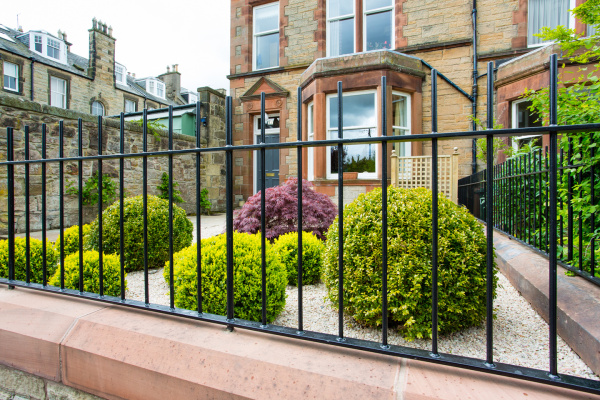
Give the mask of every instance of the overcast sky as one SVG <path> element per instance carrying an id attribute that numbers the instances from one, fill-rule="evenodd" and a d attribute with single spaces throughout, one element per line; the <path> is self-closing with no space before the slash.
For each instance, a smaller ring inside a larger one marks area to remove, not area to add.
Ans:
<path id="1" fill-rule="evenodd" d="M 67 33 L 67 40 L 73 44 L 71 51 L 87 59 L 89 55 L 89 32 L 94 17 L 113 27 L 113 35 L 116 39 L 116 61 L 125 65 L 128 71 L 136 73 L 136 77 L 156 76 L 165 72 L 167 65 L 178 64 L 183 87 L 193 90 L 203 86 L 230 89 L 226 76 L 229 72 L 230 2 L 225 0 L 181 0 L 159 1 L 104 0 L 100 2 L 85 0 L 60 0 L 56 2 L 45 0 L 18 0 L 14 1 L 4 1 L 1 8 L 0 23 L 12 28 L 17 28 L 17 18 L 24 31 L 35 30 L 45 30 L 56 36 L 59 29 Z"/>

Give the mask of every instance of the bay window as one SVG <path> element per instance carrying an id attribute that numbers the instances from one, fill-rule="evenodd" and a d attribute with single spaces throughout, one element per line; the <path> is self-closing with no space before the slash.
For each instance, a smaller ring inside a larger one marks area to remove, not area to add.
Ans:
<path id="1" fill-rule="evenodd" d="M 279 66 L 279 3 L 275 2 L 262 6 L 255 7 L 253 11 L 253 69 L 257 70 L 276 67 Z"/>
<path id="2" fill-rule="evenodd" d="M 532 103 L 525 99 L 512 102 L 512 128 L 539 127 L 543 125 L 538 115 L 529 109 Z M 532 134 L 534 135 L 518 136 L 512 137 L 512 142 L 514 150 L 517 151 L 522 147 L 526 145 L 535 146 L 542 146 L 542 134 Z"/>
<path id="3" fill-rule="evenodd" d="M 392 124 L 393 136 L 403 136 L 411 134 L 410 125 L 411 127 L 410 116 L 410 96 L 400 92 L 393 92 L 392 97 Z M 398 142 L 395 146 L 396 154 L 400 157 L 407 157 L 411 156 L 411 142 Z"/>
<path id="4" fill-rule="evenodd" d="M 307 136 L 308 141 L 314 141 L 314 103 L 312 102 L 308 105 L 307 124 Z M 307 176 L 309 181 L 314 181 L 315 176 L 314 171 L 314 147 L 309 147 L 307 150 L 307 166 L 308 172 Z"/>
<path id="5" fill-rule="evenodd" d="M 376 91 L 362 91 L 343 94 L 343 139 L 362 138 L 378 136 L 376 95 Z M 377 178 L 377 165 L 378 143 L 371 144 L 343 145 L 343 172 L 356 172 L 359 179 Z M 327 139 L 334 139 L 338 137 L 338 96 L 334 94 L 327 97 Z M 335 179 L 340 171 L 338 163 L 338 146 L 327 149 L 327 179 Z"/>

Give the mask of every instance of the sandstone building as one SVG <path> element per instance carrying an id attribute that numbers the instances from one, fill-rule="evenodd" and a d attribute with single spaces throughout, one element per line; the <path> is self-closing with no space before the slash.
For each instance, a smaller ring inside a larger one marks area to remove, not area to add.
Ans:
<path id="1" fill-rule="evenodd" d="M 89 55 L 87 59 L 70 51 L 71 43 L 68 42 L 66 33 L 60 32 L 55 36 L 43 30 L 35 30 L 24 32 L 0 25 L 0 79 L 3 94 L 65 109 L 98 115 L 114 115 L 123 112 L 140 111 L 144 108 L 153 109 L 161 108 L 171 105 L 180 105 L 197 102 L 199 94 L 181 88 L 180 77 L 177 65 L 157 77 L 137 78 L 127 71 L 127 67 L 115 60 L 115 40 L 112 28 L 94 19 L 89 34 Z"/>
<path id="2" fill-rule="evenodd" d="M 297 111 L 297 88 L 301 86 L 303 140 L 321 140 L 337 136 L 337 82 L 342 81 L 344 92 L 344 137 L 381 136 L 381 77 L 387 77 L 387 131 L 396 135 L 417 135 L 431 132 L 431 68 L 441 73 L 438 85 L 438 130 L 444 132 L 467 131 L 473 128 L 470 115 L 485 121 L 486 79 L 487 62 L 493 61 L 497 67 L 547 45 L 534 35 L 543 26 L 565 25 L 581 32 L 591 29 L 573 18 L 569 10 L 586 0 L 468 0 L 439 1 L 399 0 L 231 0 L 231 62 L 229 79 L 234 100 L 234 144 L 258 143 L 260 92 L 266 92 L 267 125 L 267 143 L 296 141 Z M 358 145 L 345 150 L 345 166 L 357 174 L 344 185 L 352 196 L 380 184 L 380 146 Z M 518 63 L 520 85 L 505 89 L 511 85 L 510 67 L 502 76 L 502 98 L 497 109 L 497 119 L 507 126 L 522 126 L 524 107 L 519 98 L 528 76 L 537 75 L 538 84 L 546 77 L 547 64 L 542 61 L 532 71 Z M 318 190 L 330 195 L 336 194 L 338 173 L 335 148 L 316 147 L 304 151 L 303 177 L 313 181 Z M 297 174 L 296 150 L 269 151 L 266 169 L 269 185 L 275 185 Z M 440 141 L 440 154 L 451 154 L 456 146 L 459 153 L 459 176 L 467 176 L 477 169 L 474 140 L 464 139 Z M 246 197 L 257 191 L 256 156 L 250 152 L 236 154 L 235 164 L 251 166 L 235 172 L 236 192 Z M 430 155 L 430 141 L 395 146 L 399 156 Z"/>

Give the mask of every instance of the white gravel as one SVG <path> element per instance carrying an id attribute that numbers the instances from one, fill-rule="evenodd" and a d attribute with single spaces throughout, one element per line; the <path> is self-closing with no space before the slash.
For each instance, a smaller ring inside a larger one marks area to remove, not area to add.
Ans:
<path id="1" fill-rule="evenodd" d="M 496 316 L 494 323 L 494 360 L 499 362 L 544 370 L 548 370 L 548 325 L 534 310 L 502 274 L 498 273 L 498 282 L 497 297 L 494 301 L 494 308 Z M 327 289 L 323 283 L 317 285 L 305 286 L 303 290 L 304 330 L 338 335 L 338 314 L 326 298 Z M 440 352 L 484 359 L 486 353 L 485 324 L 458 333 L 440 337 L 438 344 Z M 599 379 L 569 346 L 559 336 L 558 341 L 558 372 L 598 380 Z M 296 328 L 298 321 L 297 311 L 298 301 L 298 289 L 289 285 L 286 290 L 287 298 L 285 309 L 273 323 L 277 325 Z M 163 268 L 149 272 L 150 303 L 169 305 L 169 288 L 162 275 Z M 381 342 L 381 330 L 361 327 L 350 317 L 344 316 L 344 336 Z M 143 271 L 128 273 L 127 279 L 128 285 L 127 298 L 144 301 L 144 276 Z M 431 340 L 416 340 L 408 343 L 394 330 L 390 329 L 388 336 L 388 343 L 422 349 L 431 349 Z M 207 224 L 206 231 L 203 220 L 202 237 L 208 237 L 222 232 L 222 218 L 220 224 Z"/>

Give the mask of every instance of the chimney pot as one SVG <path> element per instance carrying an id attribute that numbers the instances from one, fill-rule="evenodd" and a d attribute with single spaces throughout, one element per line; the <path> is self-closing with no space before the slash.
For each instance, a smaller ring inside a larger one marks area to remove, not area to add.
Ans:
<path id="1" fill-rule="evenodd" d="M 97 27 L 97 19 L 94 17 L 92 20 L 92 29 L 94 29 L 94 31 Z"/>
<path id="2" fill-rule="evenodd" d="M 170 67 L 168 65 L 167 67 L 167 73 L 171 72 L 170 71 Z"/>
<path id="3" fill-rule="evenodd" d="M 112 26 L 109 26 L 108 31 L 109 36 L 113 37 L 112 36 L 113 30 Z"/>
<path id="4" fill-rule="evenodd" d="M 175 72 L 178 72 L 178 64 L 174 64 L 174 68 Z"/>

